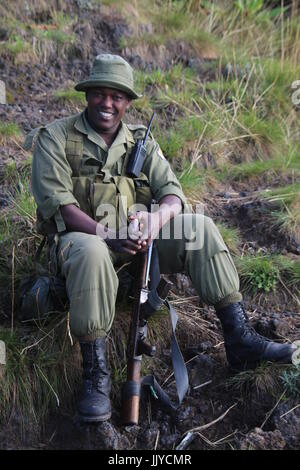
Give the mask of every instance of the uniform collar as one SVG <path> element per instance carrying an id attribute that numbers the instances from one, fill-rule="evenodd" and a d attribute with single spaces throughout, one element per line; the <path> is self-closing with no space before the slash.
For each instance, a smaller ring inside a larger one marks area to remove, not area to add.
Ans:
<path id="1" fill-rule="evenodd" d="M 78 131 L 87 135 L 88 139 L 92 141 L 103 149 L 103 150 L 108 151 L 108 147 L 104 140 L 90 125 L 86 118 L 85 114 L 85 110 L 79 114 L 74 124 L 74 126 Z M 134 144 L 134 140 L 132 134 L 125 123 L 121 120 L 121 125 L 119 131 L 114 140 L 110 148 L 116 147 L 120 145 L 128 145 L 129 142 Z"/>

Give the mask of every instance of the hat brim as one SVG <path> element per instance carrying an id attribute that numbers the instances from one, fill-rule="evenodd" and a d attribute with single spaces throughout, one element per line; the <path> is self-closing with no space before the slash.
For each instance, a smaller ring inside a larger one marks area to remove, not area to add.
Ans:
<path id="1" fill-rule="evenodd" d="M 120 90 L 126 93 L 132 99 L 137 99 L 142 97 L 143 96 L 139 94 L 134 91 L 134 90 L 130 88 L 125 85 L 115 82 L 111 81 L 99 80 L 88 80 L 77 83 L 74 87 L 76 91 L 86 91 L 87 89 L 101 87 L 105 87 Z"/>

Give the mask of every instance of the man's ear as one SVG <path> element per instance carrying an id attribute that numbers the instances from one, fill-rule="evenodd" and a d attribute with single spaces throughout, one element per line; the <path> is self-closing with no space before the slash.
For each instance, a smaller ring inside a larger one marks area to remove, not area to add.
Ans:
<path id="1" fill-rule="evenodd" d="M 130 107 L 132 102 L 132 99 L 128 99 L 128 102 L 126 106 L 126 109 L 127 111 Z"/>
<path id="2" fill-rule="evenodd" d="M 87 102 L 88 100 L 88 95 L 89 91 L 88 88 L 85 92 L 85 98 Z"/>

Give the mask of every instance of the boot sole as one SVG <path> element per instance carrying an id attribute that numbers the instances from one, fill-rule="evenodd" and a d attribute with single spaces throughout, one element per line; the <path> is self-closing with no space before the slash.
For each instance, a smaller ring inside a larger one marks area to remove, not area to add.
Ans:
<path id="1" fill-rule="evenodd" d="M 80 421 L 85 422 L 101 422 L 106 421 L 111 418 L 111 412 L 105 415 L 97 416 L 91 416 L 79 415 L 79 417 Z"/>

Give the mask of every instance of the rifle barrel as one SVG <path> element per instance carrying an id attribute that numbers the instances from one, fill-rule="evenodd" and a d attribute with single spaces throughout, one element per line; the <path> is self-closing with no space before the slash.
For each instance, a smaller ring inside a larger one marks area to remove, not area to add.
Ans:
<path id="1" fill-rule="evenodd" d="M 146 134 L 143 141 L 143 145 L 145 145 L 149 134 L 150 132 L 151 127 L 153 120 L 155 116 L 155 111 L 152 115 L 152 116 L 148 125 L 148 127 L 146 133 Z"/>

